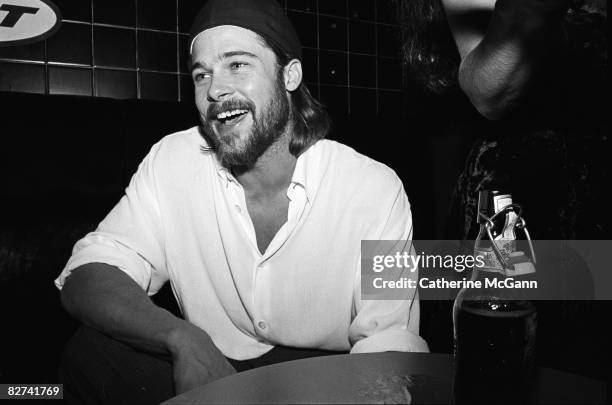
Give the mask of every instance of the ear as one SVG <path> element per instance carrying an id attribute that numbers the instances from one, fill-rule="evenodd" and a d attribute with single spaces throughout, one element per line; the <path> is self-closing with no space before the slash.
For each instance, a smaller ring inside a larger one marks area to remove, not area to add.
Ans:
<path id="1" fill-rule="evenodd" d="M 301 62 L 297 59 L 292 59 L 284 68 L 284 81 L 286 90 L 291 92 L 298 88 L 302 81 L 302 67 Z"/>

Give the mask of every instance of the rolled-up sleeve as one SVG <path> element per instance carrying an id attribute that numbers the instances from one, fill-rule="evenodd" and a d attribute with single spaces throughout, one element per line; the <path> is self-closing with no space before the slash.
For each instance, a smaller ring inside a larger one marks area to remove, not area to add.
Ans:
<path id="1" fill-rule="evenodd" d="M 150 295 L 155 294 L 168 279 L 163 250 L 163 235 L 156 189 L 154 162 L 157 144 L 142 162 L 132 178 L 124 196 L 100 224 L 96 230 L 90 233 L 76 243 L 71 256 L 55 283 L 60 290 L 63 286 L 66 279 L 74 269 L 88 263 L 103 263 L 115 266 L 127 274 Z"/>
<path id="2" fill-rule="evenodd" d="M 427 344 L 419 335 L 419 319 L 420 313 L 418 292 L 416 288 L 407 288 L 401 291 L 402 299 L 363 299 L 361 292 L 361 268 L 356 271 L 354 290 L 354 308 L 355 314 L 349 329 L 349 338 L 351 345 L 351 353 L 380 352 L 384 351 L 425 352 L 429 351 Z M 390 207 L 385 209 L 385 217 L 375 232 L 368 236 L 369 240 L 396 241 L 393 251 L 406 251 L 413 252 L 412 241 L 412 220 L 409 202 L 403 187 L 398 178 L 395 196 Z M 418 271 L 405 268 L 399 276 L 408 279 L 418 280 Z"/>

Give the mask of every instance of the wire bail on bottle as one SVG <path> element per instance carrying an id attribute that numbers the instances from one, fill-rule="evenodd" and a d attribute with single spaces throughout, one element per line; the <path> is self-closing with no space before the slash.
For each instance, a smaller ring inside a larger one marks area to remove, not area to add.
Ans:
<path id="1" fill-rule="evenodd" d="M 481 212 L 478 213 L 481 218 L 485 220 L 485 224 L 484 225 L 488 236 L 491 241 L 492 248 L 499 262 L 504 270 L 514 270 L 514 264 L 510 263 L 500 250 L 496 243 L 491 231 L 495 225 L 495 221 L 499 216 L 504 215 L 512 211 L 516 214 L 517 218 L 516 222 L 514 226 L 515 228 L 523 231 L 528 242 L 531 255 L 531 262 L 536 265 L 536 257 L 531 238 L 526 226 L 526 222 L 521 215 L 521 205 L 514 203 L 505 206 L 505 207 L 497 212 L 492 216 L 490 218 Z"/>

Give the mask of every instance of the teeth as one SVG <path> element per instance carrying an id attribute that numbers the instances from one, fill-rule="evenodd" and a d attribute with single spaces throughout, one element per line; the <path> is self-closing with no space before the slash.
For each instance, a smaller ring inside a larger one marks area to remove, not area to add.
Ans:
<path id="1" fill-rule="evenodd" d="M 247 110 L 236 109 L 238 110 L 226 111 L 222 112 L 217 115 L 217 119 L 221 120 L 223 119 L 227 119 L 235 115 L 247 113 Z"/>

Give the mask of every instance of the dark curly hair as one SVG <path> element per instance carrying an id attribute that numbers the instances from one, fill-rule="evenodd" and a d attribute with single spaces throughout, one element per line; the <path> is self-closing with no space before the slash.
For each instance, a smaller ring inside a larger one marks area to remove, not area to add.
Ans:
<path id="1" fill-rule="evenodd" d="M 428 90 L 438 94 L 457 87 L 457 74 L 460 61 L 460 57 L 447 22 L 444 10 L 440 0 L 393 0 L 396 8 L 402 37 L 402 48 L 403 60 L 411 76 Z"/>

